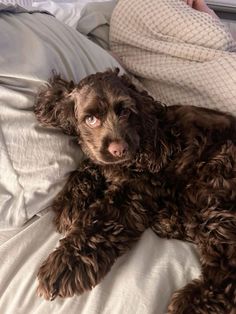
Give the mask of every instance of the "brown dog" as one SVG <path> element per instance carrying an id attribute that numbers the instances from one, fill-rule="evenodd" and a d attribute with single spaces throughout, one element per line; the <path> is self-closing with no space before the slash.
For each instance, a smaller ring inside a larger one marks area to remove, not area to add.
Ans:
<path id="1" fill-rule="evenodd" d="M 168 313 L 183 314 L 205 313 L 214 314 L 228 314 L 236 304 L 236 119 L 229 114 L 207 109 L 188 106 L 173 106 L 167 107 L 155 101 L 145 92 L 139 92 L 126 76 L 118 77 L 118 70 L 88 76 L 77 85 L 72 82 L 68 83 L 57 76 L 52 79 L 50 87 L 40 92 L 35 107 L 35 113 L 39 121 L 46 126 L 59 127 L 68 134 L 76 136 L 84 152 L 88 157 L 70 177 L 63 190 L 54 201 L 52 207 L 55 212 L 55 221 L 58 231 L 66 234 L 57 249 L 50 254 L 39 270 L 39 294 L 50 300 L 58 296 L 67 297 L 92 289 L 109 271 L 117 258 L 129 250 L 133 243 L 138 240 L 146 228 L 150 227 L 161 237 L 175 238 L 193 242 L 197 245 L 201 258 L 202 276 L 175 293 L 168 309 Z"/>

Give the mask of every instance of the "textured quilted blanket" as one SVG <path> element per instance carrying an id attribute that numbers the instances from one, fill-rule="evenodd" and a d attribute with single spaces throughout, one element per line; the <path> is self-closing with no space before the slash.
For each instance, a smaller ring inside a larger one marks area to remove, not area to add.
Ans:
<path id="1" fill-rule="evenodd" d="M 157 99 L 167 104 L 178 104 L 202 106 L 219 109 L 236 113 L 236 43 L 224 25 L 217 19 L 191 8 L 182 0 L 120 0 L 113 12 L 110 29 L 110 40 L 111 50 L 119 57 L 126 69 L 139 78 L 144 87 Z"/>

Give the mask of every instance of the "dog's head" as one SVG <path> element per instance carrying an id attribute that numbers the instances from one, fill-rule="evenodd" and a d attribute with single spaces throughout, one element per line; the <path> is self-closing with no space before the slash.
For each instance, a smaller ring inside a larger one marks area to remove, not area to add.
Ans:
<path id="1" fill-rule="evenodd" d="M 161 105 L 153 100 L 146 92 L 140 92 L 131 82 L 126 75 L 118 76 L 119 69 L 94 74 L 89 76 L 84 79 L 77 85 L 72 82 L 69 83 L 63 80 L 58 76 L 54 76 L 49 87 L 40 92 L 35 107 L 35 113 L 38 119 L 42 124 L 62 128 L 65 133 L 77 136 L 83 150 L 87 156 L 97 163 L 102 164 L 120 164 L 132 160 L 142 144 L 141 140 L 144 135 L 144 126 L 150 131 L 153 127 L 153 119 L 156 112 L 163 109 Z"/>

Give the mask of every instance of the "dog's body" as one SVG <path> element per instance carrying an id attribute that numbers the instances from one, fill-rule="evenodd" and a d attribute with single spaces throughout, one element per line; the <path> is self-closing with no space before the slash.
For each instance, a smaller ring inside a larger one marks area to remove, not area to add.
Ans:
<path id="1" fill-rule="evenodd" d="M 168 310 L 168 314 L 192 314 L 196 313 L 229 314 L 236 304 L 236 119 L 230 115 L 202 108 L 178 106 L 166 107 L 155 101 L 144 92 L 139 92 L 125 76 L 119 77 L 116 70 L 89 76 L 76 86 L 72 83 L 67 83 L 59 78 L 55 78 L 50 88 L 40 93 L 35 109 L 36 116 L 43 124 L 61 127 L 64 132 L 77 136 L 84 152 L 89 158 L 72 174 L 63 190 L 55 200 L 52 206 L 56 214 L 55 222 L 59 231 L 65 233 L 65 238 L 60 241 L 60 245 L 48 258 L 41 267 L 39 273 L 39 293 L 48 299 L 58 296 L 64 297 L 79 294 L 94 287 L 108 272 L 117 258 L 126 252 L 149 226 L 161 237 L 175 238 L 193 242 L 197 245 L 201 257 L 202 277 L 190 283 L 174 295 Z"/>

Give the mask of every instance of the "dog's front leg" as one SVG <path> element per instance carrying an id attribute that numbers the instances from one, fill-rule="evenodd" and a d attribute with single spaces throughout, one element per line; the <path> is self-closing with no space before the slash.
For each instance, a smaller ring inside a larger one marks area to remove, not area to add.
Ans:
<path id="1" fill-rule="evenodd" d="M 72 172 L 65 185 L 63 189 L 57 196 L 53 202 L 52 207 L 55 214 L 54 221 L 57 228 L 58 232 L 63 233 L 68 232 L 71 227 L 78 218 L 81 212 L 87 210 L 89 206 L 97 199 L 103 197 L 102 191 L 104 191 L 106 186 L 105 179 L 101 173 L 98 167 L 86 159 L 85 161 L 81 163 L 79 167 L 76 171 Z"/>
<path id="2" fill-rule="evenodd" d="M 65 238 L 61 240 L 58 248 L 50 254 L 39 270 L 38 277 L 39 281 L 38 294 L 48 299 L 53 299 L 58 296 L 63 297 L 69 297 L 91 289 L 98 284 L 109 271 L 117 258 L 129 250 L 133 243 L 139 239 L 142 233 L 148 226 L 148 218 L 144 209 L 139 195 L 134 195 L 119 191 L 110 187 L 103 200 L 98 200 L 90 206 L 88 210 L 82 212 L 78 220 L 74 222 Z"/>

